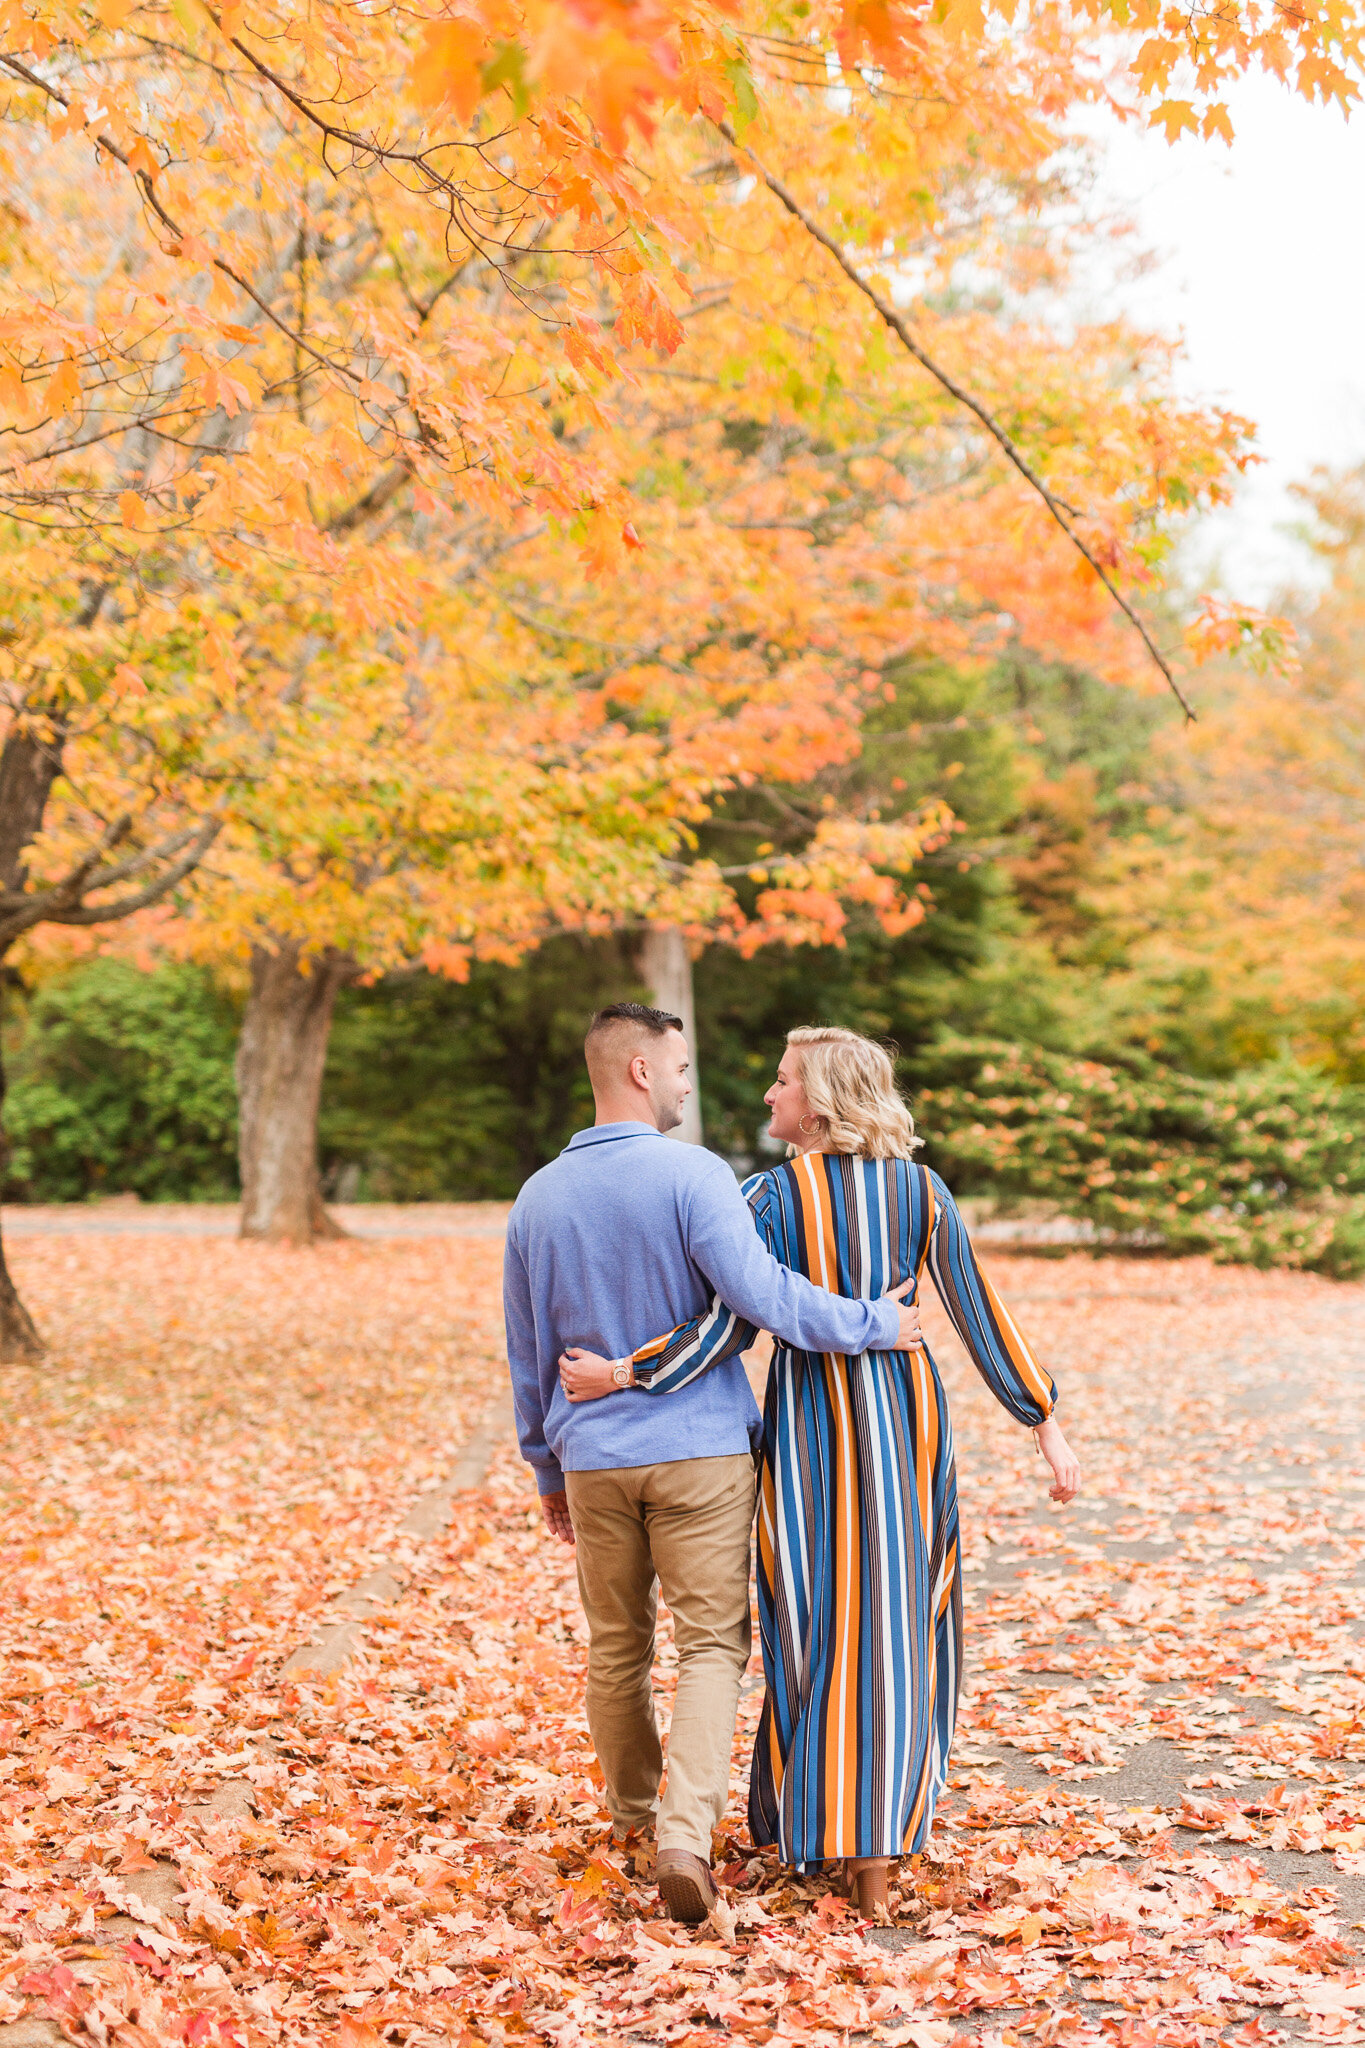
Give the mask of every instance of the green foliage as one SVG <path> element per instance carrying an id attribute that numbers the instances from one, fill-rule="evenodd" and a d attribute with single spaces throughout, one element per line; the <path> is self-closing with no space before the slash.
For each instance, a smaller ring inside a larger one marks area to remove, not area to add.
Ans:
<path id="1" fill-rule="evenodd" d="M 7 1200 L 71 1201 L 128 1189 L 149 1200 L 227 1199 L 236 1193 L 236 1106 L 231 1072 L 238 1016 L 200 968 L 169 964 L 150 974 L 118 959 L 96 959 L 17 1004 L 7 1035 L 10 1072 L 4 1116 L 10 1151 L 3 1191 Z"/>
<path id="2" fill-rule="evenodd" d="M 330 1197 L 402 1200 L 508 1198 L 593 1115 L 581 1048 L 586 1022 L 600 1003 L 643 994 L 623 942 L 554 940 L 522 967 L 478 966 L 463 987 L 420 972 L 341 992 L 329 1052 L 319 1133 L 324 1184 Z M 130 1190 L 147 1200 L 232 1199 L 237 1193 L 236 1110 L 232 1068 L 239 1014 L 199 969 L 165 964 L 151 973 L 106 958 L 11 1002 L 7 1038 L 10 1084 L 4 1112 L 11 1152 L 3 1191 L 8 1200 L 67 1201 Z"/>
<path id="3" fill-rule="evenodd" d="M 1313 1256 L 1302 1262 L 1328 1277 L 1341 1280 L 1357 1278 L 1365 1274 L 1365 1205 L 1357 1202 L 1349 1205 L 1333 1219 L 1331 1231 L 1323 1241 L 1314 1247 Z"/>
<path id="4" fill-rule="evenodd" d="M 765 1158 L 763 1099 L 791 1024 L 827 1021 L 893 1040 L 931 1159 L 959 1191 L 1044 1202 L 1093 1224 L 1103 1242 L 1310 1268 L 1343 1279 L 1365 1272 L 1365 1089 L 1341 1090 L 1281 1060 L 1264 1017 L 1231 1010 L 1211 980 L 1189 970 L 1165 983 L 1134 977 L 1098 886 L 1109 850 L 1129 830 L 1149 827 L 1148 743 L 1169 709 L 1072 671 L 1007 662 L 990 671 L 905 663 L 870 721 L 864 753 L 809 789 L 741 788 L 699 831 L 700 848 L 732 868 L 804 840 L 825 796 L 887 817 L 937 794 L 951 801 L 962 828 L 920 871 L 932 905 L 922 924 L 893 941 L 870 921 L 852 921 L 844 948 L 774 948 L 749 960 L 712 946 L 696 966 L 702 1100 L 708 1143 L 743 1169 Z M 580 1045 L 589 1014 L 603 1002 L 641 995 L 629 940 L 559 938 L 517 968 L 485 963 L 461 986 L 417 972 L 341 992 L 329 1054 L 319 1135 L 325 1187 L 332 1198 L 419 1200 L 511 1197 L 593 1114 Z M 68 1199 L 131 1187 L 149 1199 L 231 1193 L 236 1185 L 232 1087 L 234 1007 L 196 970 L 98 961 L 41 990 L 11 1026 L 9 1199 Z"/>
<path id="5" fill-rule="evenodd" d="M 992 1041 L 949 1039 L 920 1061 L 929 1083 L 914 1094 L 917 1121 L 932 1160 L 957 1189 L 1049 1202 L 1063 1213 L 1088 1220 L 1106 1241 L 1183 1252 L 1204 1251 L 1226 1261 L 1307 1266 L 1343 1278 L 1365 1270 L 1365 1090 L 1339 1090 L 1298 1068 L 1282 1065 L 1223 1081 L 1200 1080 L 1136 1060 L 1122 1068 Z"/>
<path id="6" fill-rule="evenodd" d="M 643 995 L 623 941 L 553 940 L 520 967 L 476 966 L 464 986 L 416 972 L 345 991 L 339 996 L 326 1073 L 319 1138 L 324 1184 L 333 1196 L 395 1200 L 511 1198 L 530 1174 L 560 1151 L 574 1131 L 592 1120 L 592 1099 L 582 1058 L 583 1035 L 593 1011 L 604 1003 Z"/>

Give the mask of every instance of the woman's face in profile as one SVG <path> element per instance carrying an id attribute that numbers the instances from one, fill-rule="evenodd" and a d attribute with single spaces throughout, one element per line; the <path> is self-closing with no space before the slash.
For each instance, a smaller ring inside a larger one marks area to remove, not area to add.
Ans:
<path id="1" fill-rule="evenodd" d="M 769 1135 L 776 1141 L 806 1148 L 818 1141 L 818 1134 L 802 1084 L 800 1054 L 790 1046 L 783 1055 L 775 1082 L 763 1098 L 771 1113 Z M 801 1127 L 803 1117 L 806 1121 L 806 1129 Z"/>

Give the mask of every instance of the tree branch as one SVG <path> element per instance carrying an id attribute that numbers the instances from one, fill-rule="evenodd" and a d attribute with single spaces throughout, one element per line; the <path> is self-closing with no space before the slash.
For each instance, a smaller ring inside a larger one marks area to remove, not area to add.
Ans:
<path id="1" fill-rule="evenodd" d="M 959 403 L 972 413 L 998 444 L 1010 462 L 1036 492 L 1070 542 L 1083 557 L 1136 630 L 1190 722 L 1196 715 L 1179 687 L 1174 674 L 1146 626 L 1071 521 L 1075 515 L 1052 492 L 996 418 L 926 352 L 898 311 L 861 273 L 842 245 L 804 208 L 784 182 L 769 171 L 755 152 L 737 138 L 728 122 L 715 123 L 731 148 L 747 158 L 769 190 L 815 241 L 828 252 L 910 354 Z"/>
<path id="2" fill-rule="evenodd" d="M 277 329 L 318 363 L 357 387 L 363 382 L 361 375 L 346 364 L 321 353 L 300 333 L 289 327 L 231 265 L 210 252 L 211 265 L 236 285 Z M 153 182 L 146 172 L 132 169 L 126 153 L 105 133 L 93 133 L 97 146 L 129 171 L 150 210 L 179 244 L 186 239 L 185 232 L 158 199 Z M 9 53 L 0 52 L 0 63 L 16 78 L 45 94 L 64 109 L 69 110 L 70 102 L 67 96 Z"/>
<path id="3" fill-rule="evenodd" d="M 384 509 L 413 474 L 412 464 L 404 458 L 394 463 L 377 478 L 358 499 L 324 523 L 322 530 L 330 534 L 342 534 L 350 532 L 372 514 Z"/>
<path id="4" fill-rule="evenodd" d="M 222 818 L 209 818 L 199 828 L 188 827 L 128 861 L 99 873 L 100 855 L 128 831 L 130 821 L 120 820 L 103 835 L 99 846 L 60 883 L 48 889 L 16 898 L 8 895 L 0 904 L 0 952 L 25 931 L 42 922 L 85 927 L 116 921 L 159 902 L 198 865 L 222 829 Z M 94 890 L 111 886 L 162 859 L 171 864 L 145 887 L 108 904 L 90 905 L 83 900 Z"/>

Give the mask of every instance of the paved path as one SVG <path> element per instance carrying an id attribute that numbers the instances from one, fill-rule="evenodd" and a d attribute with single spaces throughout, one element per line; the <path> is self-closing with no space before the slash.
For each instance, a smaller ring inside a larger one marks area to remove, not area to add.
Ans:
<path id="1" fill-rule="evenodd" d="M 94 1235 L 173 1236 L 228 1238 L 238 1235 L 239 1207 L 234 1203 L 147 1203 L 122 1195 L 99 1201 L 56 1205 L 5 1205 L 0 1212 L 0 1226 L 6 1236 Z M 329 1212 L 357 1239 L 503 1237 L 510 1203 L 490 1202 L 328 1204 Z M 1066 1217 L 972 1217 L 973 1203 L 963 1203 L 977 1242 L 1015 1250 L 1054 1251 L 1095 1242 L 1091 1226 Z"/>
<path id="2" fill-rule="evenodd" d="M 1085 1450 L 1088 1487 L 1064 1516 L 1036 1495 L 1026 1506 L 1011 1475 L 990 1474 L 993 1441 L 968 1390 L 964 1360 L 951 1375 L 965 1440 L 968 1640 L 967 1684 L 943 1839 L 950 1852 L 977 1839 L 1039 1841 L 1064 1812 L 1112 1836 L 1103 1868 L 1147 1866 L 1156 1885 L 1185 1858 L 1213 1855 L 1232 1870 L 1259 1870 L 1365 1963 L 1365 1443 L 1365 1288 L 1171 1262 L 1100 1261 L 1077 1286 L 1078 1267 L 1014 1266 L 1007 1300 L 1057 1365 L 1065 1423 Z M 1117 2006 L 1076 1959 L 1069 1988 L 1087 2019 L 1134 2009 L 1131 1987 Z M 1332 2024 L 1306 2022 L 1291 1996 L 1272 2018 L 1285 2031 L 1331 2037 Z M 933 1343 L 942 1359 L 956 1349 L 933 1310 Z M 899 1930 L 875 1938 L 899 1948 L 916 1936 Z"/>
<path id="3" fill-rule="evenodd" d="M 238 1234 L 239 1209 L 236 1203 L 145 1203 L 116 1196 L 103 1202 L 57 1205 L 5 1205 L 0 1214 L 0 1224 L 6 1237 L 65 1235 L 114 1235 L 231 1238 Z M 503 1237 L 510 1204 L 497 1202 L 365 1204 L 331 1204 L 330 1213 L 357 1239 Z"/>

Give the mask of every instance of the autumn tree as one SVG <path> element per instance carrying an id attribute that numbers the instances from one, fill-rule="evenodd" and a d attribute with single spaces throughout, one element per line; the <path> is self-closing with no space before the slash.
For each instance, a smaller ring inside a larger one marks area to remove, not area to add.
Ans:
<path id="1" fill-rule="evenodd" d="M 1200 724 L 1181 746 L 1164 745 L 1150 775 L 1148 831 L 1127 847 L 1096 900 L 1123 930 L 1133 971 L 1172 1001 L 1200 1011 L 1204 1035 L 1240 1064 L 1289 1053 L 1348 1082 L 1365 1079 L 1365 772 L 1365 474 L 1319 474 L 1302 493 L 1313 514 L 1311 535 L 1328 580 L 1320 595 L 1300 607 L 1300 665 L 1285 672 L 1219 673 Z M 1152 1032 L 1158 1044 L 1170 1028 L 1158 1002 L 1152 1001 Z"/>
<path id="2" fill-rule="evenodd" d="M 474 958 L 513 958 L 551 932 L 656 922 L 711 928 L 733 915 L 732 897 L 709 870 L 681 869 L 670 859 L 717 778 L 701 749 L 692 760 L 606 713 L 596 692 L 576 690 L 539 671 L 529 634 L 517 658 L 497 620 L 487 621 L 495 646 L 480 642 L 466 607 L 450 617 L 429 573 L 414 561 L 411 594 L 424 630 L 383 656 L 370 643 L 344 650 L 335 629 L 283 696 L 258 743 L 258 775 L 238 796 L 212 864 L 167 940 L 221 965 L 246 952 L 251 984 L 239 1054 L 244 1234 L 306 1238 L 328 1228 L 317 1187 L 315 1136 L 318 1094 L 334 994 L 349 979 L 415 961 L 461 979 Z M 480 684 L 500 660 L 524 680 L 521 692 Z M 845 883 L 870 869 L 865 849 L 840 865 Z M 908 866 L 920 842 L 903 836 L 891 852 Z"/>
<path id="3" fill-rule="evenodd" d="M 813 260 L 804 226 L 714 150 L 696 157 L 700 234 L 680 267 L 689 291 L 685 344 L 670 361 L 643 360 L 598 435 L 636 507 L 632 573 L 593 579 L 562 536 L 550 530 L 502 557 L 483 580 L 498 604 L 624 723 L 666 735 L 671 759 L 724 766 L 723 824 L 705 824 L 686 861 L 745 894 L 745 908 L 711 932 L 652 928 L 638 957 L 658 1001 L 690 1014 L 690 952 L 711 935 L 750 951 L 767 942 L 839 944 L 848 921 L 880 903 L 894 929 L 924 915 L 924 898 L 863 874 L 840 874 L 835 856 L 887 843 L 945 795 L 894 777 L 862 777 L 846 729 L 876 723 L 907 661 L 985 667 L 1015 647 L 1085 663 L 1128 685 L 1160 680 L 1138 638 L 979 419 L 907 362 L 836 268 Z M 1059 490 L 1108 505 L 1125 549 L 1156 579 L 1179 517 L 1222 496 L 1241 456 L 1241 423 L 1172 399 L 1168 345 L 1117 326 L 1079 330 L 1062 345 L 1037 307 L 1065 301 L 1072 252 L 1060 228 L 1075 195 L 1049 161 L 1048 137 L 981 139 L 974 150 L 953 123 L 862 103 L 832 108 L 794 91 L 802 120 L 769 135 L 765 160 L 824 192 L 826 207 L 862 239 L 872 218 L 921 270 L 922 325 L 936 355 L 970 362 L 1013 446 L 1046 447 Z M 1036 97 L 1057 58 L 1018 39 L 1010 60 Z M 655 138 L 654 159 L 698 147 L 691 131 Z M 795 726 L 772 719 L 774 705 L 803 706 Z"/>
<path id="4" fill-rule="evenodd" d="M 32 590 L 104 588 L 103 613 L 179 650 L 178 661 L 126 666 L 148 694 L 137 761 L 160 760 L 157 800 L 175 812 L 165 872 L 193 846 L 201 755 L 233 833 L 214 856 L 238 881 L 228 935 L 256 954 L 264 1009 L 297 1011 L 296 1028 L 248 1032 L 247 1070 L 280 1073 L 306 1104 L 329 984 L 394 943 L 518 945 L 553 919 L 527 861 L 570 812 L 586 882 L 565 892 L 573 915 L 680 924 L 668 894 L 725 881 L 678 857 L 711 789 L 745 773 L 769 717 L 846 751 L 886 631 L 868 622 L 913 562 L 915 587 L 934 578 L 905 521 L 864 580 L 866 618 L 835 610 L 797 657 L 751 660 L 774 609 L 765 590 L 747 644 L 688 652 L 680 710 L 660 715 L 672 642 L 641 648 L 638 593 L 581 605 L 555 652 L 533 608 L 534 676 L 504 632 L 510 574 L 541 590 L 547 566 L 608 589 L 649 528 L 654 594 L 671 583 L 669 491 L 641 474 L 621 370 L 680 350 L 685 328 L 734 306 L 738 324 L 702 375 L 730 388 L 762 365 L 760 420 L 799 410 L 833 378 L 903 379 L 921 436 L 961 413 L 958 484 L 981 477 L 946 516 L 954 575 L 979 558 L 967 611 L 984 618 L 1000 557 L 1013 560 L 1012 604 L 1086 631 L 1111 602 L 1171 674 L 1137 601 L 1159 572 L 1175 515 L 1224 489 L 1239 427 L 1170 409 L 1160 389 L 1110 374 L 1129 337 L 1062 364 L 1055 336 L 944 303 L 954 255 L 995 256 L 994 195 L 1037 186 L 1069 108 L 1103 89 L 1090 41 L 1110 20 L 1099 5 L 1039 14 L 1025 26 L 913 7 L 741 15 L 703 8 L 491 5 L 464 15 L 176 1 L 174 23 L 158 0 L 4 0 L 0 59 L 7 94 L 0 169 L 20 202 L 4 215 L 0 396 L 6 422 L 0 509 L 62 559 Z M 1152 15 L 1130 90 L 1170 126 L 1219 126 L 1221 82 L 1256 61 L 1319 93 L 1349 97 L 1360 46 L 1354 18 L 1279 20 L 1232 8 L 1211 25 Z M 367 638 L 387 678 L 455 662 L 430 727 L 472 716 L 466 785 L 434 834 L 412 829 L 426 708 L 417 682 L 392 791 L 369 779 L 386 690 L 355 651 Z M 908 831 L 857 818 L 824 825 L 758 916 L 792 931 L 850 885 L 895 906 Z M 629 822 L 596 835 L 603 787 L 580 762 L 620 750 L 678 767 L 652 807 L 628 791 Z M 119 783 L 129 727 L 111 692 L 96 692 L 84 739 Z M 542 780 L 506 829 L 480 833 L 512 745 Z M 459 915 L 424 877 L 456 844 L 472 894 Z M 433 640 L 413 566 L 436 565 L 449 638 Z M 630 615 L 595 674 L 577 659 L 615 604 Z M 785 590 L 804 570 L 758 551 L 741 570 Z M 337 803 L 363 785 L 362 823 L 336 835 Z M 653 861 L 632 869 L 616 889 L 614 848 L 621 839 Z M 64 647 L 61 689 L 75 686 L 86 643 Z M 1172 102 L 1169 82 L 1192 61 L 1193 98 Z M 686 538 L 697 561 L 723 523 Z M 285 973 L 322 979 L 305 1002 Z M 1030 258 L 1039 277 L 1053 262 L 1040 236 Z M 710 914 L 734 921 L 723 886 Z"/>
<path id="5" fill-rule="evenodd" d="M 0 752 L 0 962 L 42 926 L 87 933 L 114 926 L 167 900 L 204 857 L 222 827 L 222 809 L 203 730 L 192 735 L 160 721 L 158 690 L 177 690 L 194 655 L 182 636 L 125 590 L 118 592 L 110 565 L 79 564 L 64 547 L 12 520 L 0 527 L 0 697 L 6 716 Z M 0 1361 L 17 1361 L 40 1354 L 40 1339 L 11 1281 L 0 1247 Z"/>

